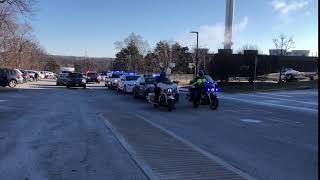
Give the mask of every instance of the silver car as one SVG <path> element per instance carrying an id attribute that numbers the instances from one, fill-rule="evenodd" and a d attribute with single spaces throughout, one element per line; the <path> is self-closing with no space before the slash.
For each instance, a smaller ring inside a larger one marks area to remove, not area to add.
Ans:
<path id="1" fill-rule="evenodd" d="M 23 74 L 19 69 L 14 69 L 17 73 L 17 77 L 16 80 L 17 78 L 17 83 L 20 84 L 24 83 Z"/>
<path id="2" fill-rule="evenodd" d="M 60 73 L 57 78 L 56 85 L 58 86 L 67 85 L 68 79 L 68 77 L 69 73 Z"/>

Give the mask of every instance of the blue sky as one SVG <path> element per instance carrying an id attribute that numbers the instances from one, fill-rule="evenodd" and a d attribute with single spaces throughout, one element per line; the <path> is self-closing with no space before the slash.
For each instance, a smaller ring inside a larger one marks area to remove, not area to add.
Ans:
<path id="1" fill-rule="evenodd" d="M 199 31 L 199 42 L 201 47 L 209 48 L 211 53 L 222 47 L 225 16 L 225 0 L 102 0 L 53 0 L 39 0 L 36 6 L 38 10 L 36 15 L 32 20 L 36 37 L 48 53 L 54 54 L 83 56 L 87 50 L 87 56 L 108 57 L 114 57 L 116 50 L 113 42 L 122 40 L 132 32 L 141 35 L 149 44 L 152 49 L 158 41 L 163 40 L 177 41 L 184 45 L 193 46 L 195 42 L 195 36 L 187 32 L 192 30 Z M 234 50 L 245 44 L 253 44 L 259 46 L 266 54 L 273 46 L 272 39 L 282 32 L 295 38 L 295 49 L 308 49 L 314 52 L 318 52 L 318 0 L 236 0 L 235 15 L 235 28 L 233 38 Z"/>

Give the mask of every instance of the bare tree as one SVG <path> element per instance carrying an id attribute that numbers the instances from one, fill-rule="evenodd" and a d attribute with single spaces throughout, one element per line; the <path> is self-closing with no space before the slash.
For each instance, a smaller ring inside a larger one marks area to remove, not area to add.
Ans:
<path id="1" fill-rule="evenodd" d="M 30 63 L 34 65 L 40 63 L 36 62 L 27 62 L 33 57 L 31 56 L 42 54 L 43 52 L 39 46 L 39 44 L 35 42 L 35 39 L 32 34 L 32 28 L 30 24 L 26 23 L 28 18 L 32 16 L 34 11 L 33 6 L 36 0 L 0 0 L 0 61 L 1 65 L 10 67 L 14 67 L 18 68 L 22 66 L 30 65 Z"/>
<path id="2" fill-rule="evenodd" d="M 204 72 L 208 72 L 208 67 L 207 62 L 208 64 L 208 59 L 209 49 L 207 48 L 199 48 L 198 54 L 199 58 L 198 66 L 199 70 L 203 70 Z"/>
<path id="3" fill-rule="evenodd" d="M 0 0 L 0 3 L 1 7 L 5 7 L 6 9 L 10 9 L 16 12 L 16 13 L 20 13 L 22 15 L 31 15 L 33 10 L 33 8 L 32 8 L 35 2 L 35 0 Z"/>
<path id="4" fill-rule="evenodd" d="M 279 49 L 280 51 L 279 55 L 286 56 L 284 55 L 288 55 L 288 51 L 292 48 L 294 48 L 295 41 L 294 43 L 293 37 L 289 37 L 282 33 L 278 37 L 273 39 L 273 43 L 274 43 L 276 49 Z"/>
<path id="5" fill-rule="evenodd" d="M 285 56 L 289 54 L 288 51 L 292 48 L 294 48 L 295 41 L 294 43 L 293 37 L 288 37 L 282 33 L 282 34 L 279 35 L 278 38 L 273 39 L 274 44 L 276 49 L 280 50 L 279 54 L 277 55 Z M 283 67 L 279 67 L 279 77 L 278 81 L 279 83 L 283 80 L 281 80 L 282 70 Z"/>
<path id="6" fill-rule="evenodd" d="M 118 41 L 114 43 L 116 49 L 120 51 L 121 49 L 126 48 L 129 44 L 133 44 L 138 47 L 139 53 L 143 55 L 146 55 L 150 49 L 149 45 L 147 41 L 143 40 L 142 36 L 138 35 L 134 34 L 136 33 L 131 33 L 128 37 L 123 40 L 125 41 Z"/>

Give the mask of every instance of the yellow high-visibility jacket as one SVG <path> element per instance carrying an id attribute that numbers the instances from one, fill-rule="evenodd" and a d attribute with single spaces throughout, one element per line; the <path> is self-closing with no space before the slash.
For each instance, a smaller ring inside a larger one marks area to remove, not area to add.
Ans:
<path id="1" fill-rule="evenodd" d="M 196 85 L 201 85 L 206 82 L 208 81 L 204 78 L 198 77 L 197 77 L 195 82 L 194 82 L 191 84 L 195 86 Z"/>

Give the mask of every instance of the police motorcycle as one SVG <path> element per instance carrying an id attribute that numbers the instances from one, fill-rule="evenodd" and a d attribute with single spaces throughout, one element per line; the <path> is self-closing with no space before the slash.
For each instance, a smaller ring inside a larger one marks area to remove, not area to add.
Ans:
<path id="1" fill-rule="evenodd" d="M 170 79 L 166 78 L 167 79 L 163 82 L 157 84 L 157 87 L 161 88 L 160 89 L 160 93 L 158 98 L 156 102 L 155 97 L 155 93 L 148 93 L 147 98 L 148 102 L 152 104 L 155 108 L 162 107 L 167 107 L 168 109 L 168 111 L 173 111 L 171 110 L 175 109 L 175 103 L 177 102 L 177 98 L 178 92 L 177 84 L 172 82 Z"/>
<path id="2" fill-rule="evenodd" d="M 217 87 L 217 83 L 208 75 L 206 75 L 204 76 L 207 81 L 200 87 L 190 86 L 189 88 L 189 92 L 187 95 L 188 100 L 193 103 L 194 108 L 198 108 L 199 105 L 209 105 L 210 109 L 215 110 L 217 109 L 219 105 L 219 101 L 217 93 L 220 92 L 220 88 Z M 196 90 L 196 88 L 201 88 L 198 90 Z M 193 95 L 190 93 L 194 93 Z"/>

